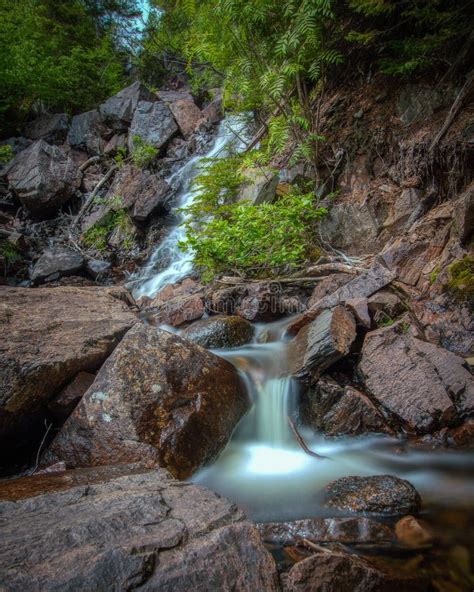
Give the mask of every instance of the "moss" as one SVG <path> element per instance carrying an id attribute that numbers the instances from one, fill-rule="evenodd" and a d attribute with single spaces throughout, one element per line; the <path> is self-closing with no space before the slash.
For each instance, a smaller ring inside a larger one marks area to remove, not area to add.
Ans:
<path id="1" fill-rule="evenodd" d="M 433 270 L 430 275 L 430 283 L 433 284 L 435 283 L 437 279 L 440 272 L 440 268 L 438 264 Z"/>
<path id="2" fill-rule="evenodd" d="M 465 256 L 464 258 L 456 261 L 448 267 L 449 280 L 445 286 L 446 289 L 459 297 L 465 298 L 474 296 L 474 257 L 470 256 Z"/>

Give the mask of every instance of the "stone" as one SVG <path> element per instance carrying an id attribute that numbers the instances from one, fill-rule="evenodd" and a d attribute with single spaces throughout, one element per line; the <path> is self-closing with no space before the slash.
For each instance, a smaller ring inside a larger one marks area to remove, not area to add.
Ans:
<path id="1" fill-rule="evenodd" d="M 117 131 L 123 131 L 127 129 L 131 122 L 139 101 L 144 101 L 153 102 L 157 100 L 156 95 L 147 89 L 143 83 L 136 81 L 131 85 L 123 89 L 103 103 L 99 108 L 100 113 L 107 124 Z"/>
<path id="2" fill-rule="evenodd" d="M 96 109 L 77 115 L 72 118 L 71 126 L 67 138 L 67 142 L 72 148 L 79 149 L 83 149 L 90 154 L 101 154 L 105 147 L 106 143 L 105 139 L 109 132 L 103 123 L 100 113 Z"/>
<path id="3" fill-rule="evenodd" d="M 40 284 L 58 280 L 60 278 L 66 276 L 74 275 L 78 273 L 82 270 L 84 263 L 84 258 L 80 253 L 64 248 L 53 248 L 44 252 L 35 264 L 31 273 L 31 279 L 34 284 Z"/>
<path id="4" fill-rule="evenodd" d="M 472 182 L 466 189 L 456 203 L 453 215 L 455 225 L 461 244 L 468 245 L 470 239 L 474 231 L 474 182 Z"/>
<path id="5" fill-rule="evenodd" d="M 217 97 L 208 104 L 202 111 L 202 116 L 209 124 L 214 125 L 220 122 L 224 118 L 224 113 L 222 97 Z"/>
<path id="6" fill-rule="evenodd" d="M 369 313 L 368 302 L 367 298 L 354 298 L 346 301 L 346 306 L 353 314 L 356 320 L 356 324 L 366 329 L 371 329 L 371 318 Z"/>
<path id="7" fill-rule="evenodd" d="M 434 540 L 433 534 L 427 524 L 413 516 L 405 516 L 398 521 L 395 526 L 395 531 L 398 541 L 403 545 L 414 548 L 429 544 Z"/>
<path id="8" fill-rule="evenodd" d="M 200 110 L 192 99 L 181 99 L 170 104 L 170 109 L 174 117 L 183 136 L 186 138 L 190 137 L 194 132 L 198 126 L 199 122 L 203 120 L 203 116 Z"/>
<path id="9" fill-rule="evenodd" d="M 212 314 L 219 314 L 234 315 L 236 309 L 240 304 L 245 295 L 246 288 L 242 285 L 237 285 L 210 291 L 206 296 L 206 311 Z"/>
<path id="10" fill-rule="evenodd" d="M 61 148 L 47 144 L 44 140 L 39 140 L 17 155 L 8 165 L 6 171 L 9 186 L 22 204 L 32 215 L 39 217 L 46 217 L 52 214 L 72 197 L 80 186 L 81 180 L 81 174 L 71 157 L 64 152 Z"/>
<path id="11" fill-rule="evenodd" d="M 356 435 L 372 433 L 389 433 L 390 430 L 383 416 L 380 412 L 365 394 L 350 386 L 343 387 L 329 377 L 321 377 L 316 384 L 305 391 L 301 396 L 300 409 L 300 416 L 303 422 L 316 431 L 322 433 L 327 437 L 346 435 Z"/>
<path id="12" fill-rule="evenodd" d="M 421 499 L 417 491 L 410 482 L 391 475 L 378 475 L 374 476 L 353 476 L 343 477 L 329 483 L 323 490 L 324 505 L 328 508 L 336 509 L 345 513 L 359 513 L 392 516 L 411 514 L 418 514 L 421 504 Z"/>
<path id="13" fill-rule="evenodd" d="M 398 116 L 403 124 L 407 126 L 419 120 L 427 118 L 440 108 L 453 102 L 456 97 L 457 91 L 453 88 L 444 88 L 434 87 L 424 84 L 410 84 L 403 87 L 398 98 L 396 107 Z"/>
<path id="14" fill-rule="evenodd" d="M 147 144 L 159 149 L 167 143 L 178 131 L 178 127 L 168 106 L 162 101 L 153 102 L 145 101 L 140 101 L 134 114 L 130 129 L 128 142 L 130 151 L 132 151 L 134 146 L 134 138 L 138 136 L 143 143 Z"/>
<path id="15" fill-rule="evenodd" d="M 354 279 L 352 275 L 344 273 L 334 273 L 324 278 L 319 282 L 315 286 L 308 302 L 308 307 L 311 307 L 324 297 L 329 296 L 335 292 L 350 281 Z"/>
<path id="16" fill-rule="evenodd" d="M 178 327 L 186 323 L 200 319 L 205 314 L 204 297 L 202 291 L 202 285 L 190 278 L 186 278 L 179 284 L 167 284 L 151 301 L 146 301 L 142 307 L 142 311 L 146 314 L 148 318 L 156 324 L 162 323 L 174 327 Z"/>
<path id="17" fill-rule="evenodd" d="M 191 341 L 207 349 L 218 348 L 227 348 L 238 347 L 247 344 L 252 340 L 254 333 L 254 328 L 249 322 L 238 316 L 216 316 L 210 318 L 194 322 L 191 326 L 185 329 L 181 334 L 182 337 Z"/>
<path id="18" fill-rule="evenodd" d="M 88 372 L 79 372 L 71 382 L 52 400 L 48 403 L 48 408 L 58 420 L 63 421 L 70 415 L 88 389 L 93 383 L 95 378 L 95 374 Z"/>
<path id="19" fill-rule="evenodd" d="M 176 91 L 170 90 L 160 90 L 157 94 L 159 99 L 169 104 L 179 101 L 184 100 L 193 100 L 192 94 L 187 90 Z"/>
<path id="20" fill-rule="evenodd" d="M 50 464 L 62 460 L 71 468 L 111 464 L 115 463 L 156 462 L 181 479 L 187 478 L 198 468 L 215 457 L 225 446 L 235 426 L 249 406 L 248 396 L 236 370 L 229 362 L 169 332 L 157 329 L 151 325 L 137 324 L 126 335 L 99 371 L 94 382 L 64 425 L 43 459 L 42 464 Z"/>
<path id="21" fill-rule="evenodd" d="M 11 148 L 14 156 L 27 149 L 33 142 L 29 138 L 21 137 L 12 137 L 7 139 L 0 142 L 0 146 L 4 146 L 9 145 Z M 2 173 L 3 175 L 3 170 Z"/>
<path id="22" fill-rule="evenodd" d="M 399 322 L 389 327 L 383 328 L 368 334 L 364 343 L 358 370 L 366 388 L 371 397 L 396 418 L 407 432 L 423 434 L 451 425 L 461 417 L 466 417 L 473 411 L 474 397 L 474 378 L 465 367 L 463 358 L 433 344 L 425 342 L 405 333 L 403 323 Z"/>
<path id="23" fill-rule="evenodd" d="M 315 553 L 308 558 L 298 562 L 290 570 L 285 580 L 284 592 L 396 592 L 400 590 L 410 590 L 410 592 L 426 592 L 429 587 L 429 579 L 418 574 L 407 574 L 400 570 L 385 571 L 375 565 L 368 559 L 342 552 L 323 552 Z"/>
<path id="24" fill-rule="evenodd" d="M 351 346 L 356 337 L 356 324 L 353 315 L 342 306 L 338 306 L 331 310 L 325 310 L 313 321 L 301 329 L 295 339 L 289 344 L 288 351 L 290 370 L 294 377 L 302 380 L 318 376 L 335 362 L 348 354 Z"/>
<path id="25" fill-rule="evenodd" d="M 119 150 L 123 150 L 128 151 L 128 135 L 124 133 L 119 134 L 114 134 L 106 144 L 104 148 L 104 154 L 109 155 L 113 155 L 118 154 Z"/>
<path id="26" fill-rule="evenodd" d="M 243 171 L 244 181 L 240 188 L 238 197 L 239 201 L 249 201 L 254 205 L 258 205 L 267 202 L 274 202 L 276 195 L 276 189 L 279 182 L 278 174 L 274 170 L 267 168 L 261 167 L 257 169 L 247 169 Z"/>
<path id="27" fill-rule="evenodd" d="M 257 528 L 264 542 L 281 546 L 294 545 L 303 539 L 319 543 L 336 542 L 346 544 L 374 543 L 387 542 L 393 540 L 393 533 L 392 528 L 365 517 L 349 518 L 313 518 L 284 522 L 273 522 L 257 524 Z"/>
<path id="28" fill-rule="evenodd" d="M 69 129 L 71 120 L 68 114 L 64 113 L 55 114 L 46 114 L 42 115 L 28 124 L 25 129 L 25 135 L 32 140 L 42 139 L 51 144 L 61 144 L 65 142 Z"/>
<path id="29" fill-rule="evenodd" d="M 125 333 L 137 320 L 126 304 L 115 298 L 108 289 L 63 287 L 34 289 L 1 287 L 0 322 L 0 332 L 2 339 L 0 345 L 0 449 L 8 459 L 10 452 L 22 443 L 36 442 L 37 430 L 44 432 L 43 420 L 48 402 L 81 371 L 95 371 L 101 366 Z"/>
<path id="30" fill-rule="evenodd" d="M 105 276 L 111 269 L 111 263 L 107 261 L 94 259 L 88 259 L 85 264 L 85 268 L 88 273 L 96 280 L 101 278 Z"/>
<path id="31" fill-rule="evenodd" d="M 379 317 L 383 320 L 396 318 L 406 310 L 405 306 L 398 295 L 386 289 L 382 289 L 368 298 L 368 309 L 371 317 L 378 321 Z"/>
<path id="32" fill-rule="evenodd" d="M 245 286 L 245 291 L 241 299 L 234 308 L 237 315 L 251 322 L 266 322 L 274 320 L 284 314 L 284 310 L 280 308 L 281 292 L 281 285 L 276 282 L 274 283 L 258 282 Z"/>
<path id="33" fill-rule="evenodd" d="M 107 590 L 125 591 L 139 588 L 164 592 L 178 592 L 237 589 L 242 592 L 264 591 L 275 592 L 279 591 L 275 563 L 263 546 L 257 531 L 234 504 L 211 491 L 193 484 L 174 481 L 165 470 L 146 471 L 131 467 L 106 467 L 93 471 L 67 471 L 60 474 L 35 476 L 8 482 L 7 489 L 25 488 L 23 499 L 0 502 L 3 532 L 0 544 L 0 586 L 12 592 L 48 590 L 76 591 Z M 38 488 L 40 495 L 28 492 Z M 39 489 L 49 485 L 50 492 Z M 62 490 L 54 491 L 55 482 Z"/>
<path id="34" fill-rule="evenodd" d="M 189 155 L 189 147 L 188 142 L 181 138 L 173 138 L 169 143 L 166 155 L 167 158 L 171 158 L 177 160 L 181 160 L 185 158 Z"/>

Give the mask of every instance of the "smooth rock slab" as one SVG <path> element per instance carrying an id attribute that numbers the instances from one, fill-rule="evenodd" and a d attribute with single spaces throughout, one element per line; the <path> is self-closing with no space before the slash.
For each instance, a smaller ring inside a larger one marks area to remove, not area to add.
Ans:
<path id="1" fill-rule="evenodd" d="M 108 475 L 103 483 L 91 481 L 60 492 L 39 495 L 14 502 L 0 502 L 2 533 L 0 541 L 0 589 L 10 592 L 71 591 L 108 591 L 123 592 L 134 589 L 167 592 L 234 590 L 245 592 L 274 592 L 278 589 L 275 564 L 261 542 L 257 531 L 231 502 L 204 488 L 175 481 L 163 469 L 139 474 Z M 54 476 L 42 476 L 37 479 L 54 481 Z M 68 472 L 57 476 L 59 481 L 65 481 Z"/>
<path id="2" fill-rule="evenodd" d="M 128 333 L 100 370 L 94 382 L 61 430 L 43 459 L 43 467 L 64 460 L 69 468 L 146 461 L 154 462 L 169 469 L 176 477 L 186 478 L 203 464 L 213 459 L 224 447 L 237 423 L 249 405 L 248 395 L 234 367 L 227 361 L 175 335 L 149 325 L 137 324 Z"/>

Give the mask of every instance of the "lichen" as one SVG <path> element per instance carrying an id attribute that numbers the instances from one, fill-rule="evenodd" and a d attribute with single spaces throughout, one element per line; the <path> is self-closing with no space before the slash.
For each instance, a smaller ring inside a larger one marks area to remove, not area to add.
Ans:
<path id="1" fill-rule="evenodd" d="M 456 295 L 457 297 L 466 298 L 474 296 L 474 257 L 470 256 L 465 256 L 464 258 L 454 262 L 448 267 L 449 279 L 445 286 L 446 290 Z"/>

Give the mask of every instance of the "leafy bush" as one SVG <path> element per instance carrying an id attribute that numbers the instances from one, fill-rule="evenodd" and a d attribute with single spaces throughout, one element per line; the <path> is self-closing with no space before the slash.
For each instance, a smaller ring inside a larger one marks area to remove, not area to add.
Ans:
<path id="1" fill-rule="evenodd" d="M 133 136 L 133 147 L 131 157 L 132 160 L 135 165 L 140 168 L 144 168 L 150 164 L 158 155 L 159 152 L 157 148 L 151 145 L 145 143 L 140 136 Z"/>
<path id="2" fill-rule="evenodd" d="M 0 146 L 0 164 L 4 164 L 9 162 L 13 157 L 14 155 L 13 150 L 11 145 L 7 144 L 6 145 Z"/>
<path id="3" fill-rule="evenodd" d="M 113 209 L 101 220 L 89 228 L 83 235 L 81 239 L 85 247 L 99 251 L 103 251 L 107 249 L 110 236 L 116 229 L 120 229 L 122 236 L 122 248 L 127 250 L 133 248 L 134 244 L 133 237 L 133 224 L 126 209 L 120 208 L 118 209 Z M 113 207 L 117 208 L 121 203 L 121 197 L 115 196 L 109 204 Z"/>

